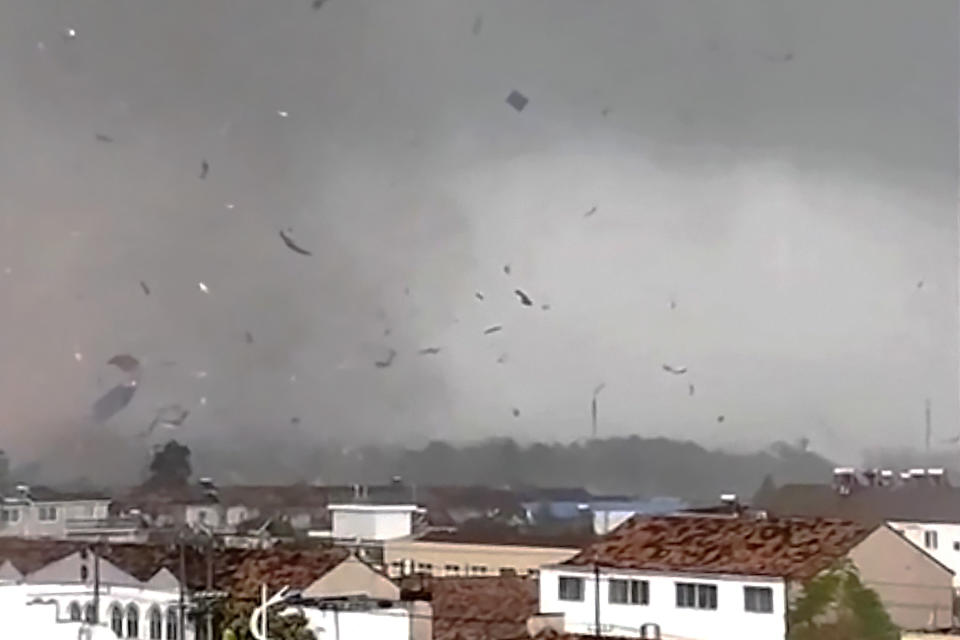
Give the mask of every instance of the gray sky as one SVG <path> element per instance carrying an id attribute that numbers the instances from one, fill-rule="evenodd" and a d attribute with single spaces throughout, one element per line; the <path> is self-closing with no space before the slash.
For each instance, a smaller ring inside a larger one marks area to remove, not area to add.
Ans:
<path id="1" fill-rule="evenodd" d="M 808 435 L 817 451 L 855 453 L 872 443 L 922 444 L 924 397 L 932 397 L 937 435 L 957 433 L 957 7 L 949 0 L 769 1 L 331 0 L 317 12 L 304 0 L 1 0 L 0 5 L 0 355 L 0 423 L 8 448 L 34 454 L 77 433 L 139 433 L 159 406 L 177 401 L 194 410 L 181 437 L 192 440 L 310 435 L 354 440 L 511 435 L 521 438 L 568 439 L 588 434 L 590 391 L 603 380 L 601 434 L 657 434 L 740 448 Z M 130 408 L 104 427 L 87 423 L 91 402 L 120 378 L 103 363 L 121 351 L 144 359 L 142 385 Z M 288 226 L 312 258 L 285 249 L 276 233 Z M 503 102 L 513 88 L 531 99 L 521 114 Z M 510 293 L 520 285 L 538 305 L 524 309 Z M 683 379 L 662 372 L 664 361 L 691 368 Z M 372 366 L 392 348 L 399 352 L 392 368 Z M 419 347 L 443 346 L 438 356 L 417 356 Z M 505 326 L 499 335 L 480 335 L 494 322 Z M 198 178 L 203 157 L 212 167 L 206 181 Z"/>

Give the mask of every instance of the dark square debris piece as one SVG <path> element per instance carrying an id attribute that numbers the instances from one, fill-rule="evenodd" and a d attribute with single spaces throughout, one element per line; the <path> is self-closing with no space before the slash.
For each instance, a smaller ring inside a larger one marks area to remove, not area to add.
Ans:
<path id="1" fill-rule="evenodd" d="M 506 102 L 519 112 L 523 111 L 530 100 L 518 91 L 514 90 L 508 95 Z"/>

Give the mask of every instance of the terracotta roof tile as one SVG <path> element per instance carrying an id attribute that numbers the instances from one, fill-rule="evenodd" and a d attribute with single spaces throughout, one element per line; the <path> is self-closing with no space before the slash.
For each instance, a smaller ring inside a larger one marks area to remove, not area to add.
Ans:
<path id="1" fill-rule="evenodd" d="M 837 519 L 811 518 L 772 519 L 682 516 L 650 517 L 635 516 L 596 543 L 587 547 L 571 559 L 561 564 L 572 566 L 591 566 L 595 563 L 604 566 L 640 570 L 742 574 L 800 578 L 811 577 L 845 554 L 871 532 L 874 527 Z"/>
<path id="2" fill-rule="evenodd" d="M 489 577 L 433 578 L 425 586 L 432 596 L 434 640 L 504 640 L 525 637 L 527 620 L 538 611 L 538 582 L 527 577 Z"/>

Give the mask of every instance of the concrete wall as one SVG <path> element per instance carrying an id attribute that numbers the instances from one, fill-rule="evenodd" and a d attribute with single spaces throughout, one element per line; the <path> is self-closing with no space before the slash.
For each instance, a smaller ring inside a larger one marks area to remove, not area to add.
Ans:
<path id="1" fill-rule="evenodd" d="M 345 539 L 356 538 L 368 540 L 386 540 L 408 536 L 412 533 L 412 512 L 407 508 L 400 507 L 394 510 L 385 507 L 375 508 L 367 508 L 359 507 L 355 508 L 331 508 L 332 520 L 332 537 Z"/>
<path id="2" fill-rule="evenodd" d="M 600 582 L 600 633 L 605 636 L 640 637 L 640 626 L 648 622 L 659 625 L 663 638 L 679 637 L 691 640 L 728 640 L 732 638 L 748 638 L 752 640 L 783 640 L 786 632 L 785 615 L 785 585 L 782 579 L 757 577 L 652 573 L 601 569 Z M 565 632 L 589 634 L 595 630 L 595 585 L 592 569 L 564 568 L 543 568 L 540 577 L 540 613 L 563 613 Z M 676 607 L 676 582 L 706 583 L 717 586 L 717 610 L 705 610 Z M 611 604 L 608 597 L 609 578 L 647 580 L 649 584 L 649 605 Z M 744 586 L 767 587 L 772 590 L 773 611 L 769 613 L 756 613 L 744 611 Z M 559 599 L 558 584 L 560 575 L 584 578 L 584 597 L 582 601 L 572 602 Z"/>
<path id="3" fill-rule="evenodd" d="M 893 528 L 901 533 L 912 543 L 934 557 L 954 571 L 954 587 L 960 587 L 960 524 L 942 523 L 892 522 L 887 523 Z M 925 535 L 929 531 L 936 535 L 930 536 Z"/>
<path id="4" fill-rule="evenodd" d="M 857 567 L 865 584 L 876 591 L 894 623 L 904 630 L 932 630 L 952 627 L 953 589 L 954 576 L 950 571 L 891 528 L 883 526 L 879 528 L 853 549 L 848 555 Z"/>
<path id="5" fill-rule="evenodd" d="M 411 640 L 411 626 L 410 613 L 406 608 L 396 607 L 388 609 L 377 609 L 366 611 L 349 611 L 323 610 L 312 608 L 304 608 L 303 612 L 308 621 L 308 625 L 317 640 Z"/>
<path id="6" fill-rule="evenodd" d="M 511 545 L 466 544 L 462 543 L 417 541 L 408 539 L 384 542 L 385 562 L 389 575 L 396 577 L 401 573 L 401 563 L 405 560 L 412 560 L 415 567 L 429 565 L 432 569 L 423 571 L 435 576 L 465 575 L 497 575 L 501 569 L 513 569 L 519 574 L 524 575 L 545 565 L 560 563 L 576 555 L 581 549 L 569 548 L 535 547 Z M 487 573 L 480 573 L 470 568 L 485 567 Z M 453 565 L 459 568 L 453 571 Z"/>

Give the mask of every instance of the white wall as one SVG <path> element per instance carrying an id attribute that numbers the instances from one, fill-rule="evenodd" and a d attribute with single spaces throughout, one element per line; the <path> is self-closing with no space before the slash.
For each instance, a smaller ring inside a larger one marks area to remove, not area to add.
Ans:
<path id="1" fill-rule="evenodd" d="M 409 509 L 405 510 L 389 510 L 385 509 L 371 510 L 331 509 L 332 517 L 332 533 L 334 538 L 358 538 L 370 540 L 388 540 L 408 536 L 412 533 L 412 515 Z"/>
<path id="2" fill-rule="evenodd" d="M 316 640 L 409 640 L 411 633 L 409 612 L 402 608 L 376 609 L 368 611 L 341 611 L 304 608 L 303 612 L 308 621 L 310 630 L 314 632 Z"/>
<path id="3" fill-rule="evenodd" d="M 18 504 L 6 504 L 3 508 L 7 510 L 16 510 L 19 515 L 18 521 L 5 523 L 0 528 L 0 535 L 9 536 L 63 538 L 67 536 L 67 520 L 74 519 L 106 519 L 109 514 L 109 501 L 85 500 L 86 501 L 48 502 L 41 502 Z M 52 507 L 56 509 L 56 519 L 47 521 L 39 519 L 40 507 L 45 508 Z"/>
<path id="4" fill-rule="evenodd" d="M 663 638 L 676 637 L 693 640 L 727 640 L 734 637 L 752 640 L 783 640 L 785 636 L 785 596 L 784 581 L 776 578 L 671 574 L 600 569 L 600 629 L 602 635 L 632 637 L 640 637 L 640 626 L 646 623 L 658 623 Z M 540 613 L 564 613 L 565 632 L 589 634 L 594 632 L 595 618 L 595 587 L 592 569 L 566 568 L 544 568 L 540 575 Z M 677 608 L 675 582 L 690 582 L 717 585 L 717 610 Z M 649 581 L 649 605 L 613 604 L 608 602 L 608 581 L 611 577 L 619 579 L 639 579 Z M 745 612 L 743 586 L 771 587 L 773 591 L 773 613 Z M 560 601 L 558 591 L 558 578 L 561 574 L 585 578 L 584 600 L 579 602 Z"/>
<path id="5" fill-rule="evenodd" d="M 605 535 L 634 515 L 636 511 L 610 510 L 594 510 L 594 532 L 598 535 Z"/>
<path id="6" fill-rule="evenodd" d="M 888 522 L 889 526 L 901 533 L 911 542 L 935 558 L 954 572 L 954 587 L 960 587 L 960 524 L 942 523 Z M 932 531 L 936 533 L 936 548 L 929 547 L 925 543 L 925 531 Z"/>

